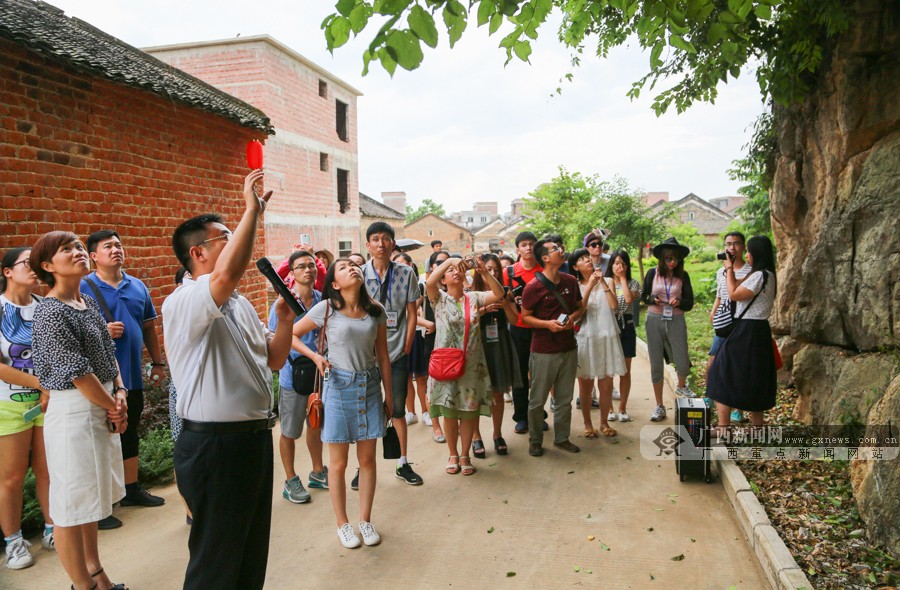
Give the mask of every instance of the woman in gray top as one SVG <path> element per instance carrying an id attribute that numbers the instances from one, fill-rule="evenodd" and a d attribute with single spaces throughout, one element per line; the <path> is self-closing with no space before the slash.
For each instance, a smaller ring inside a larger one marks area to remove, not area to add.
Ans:
<path id="1" fill-rule="evenodd" d="M 349 521 L 346 509 L 346 471 L 350 443 L 356 443 L 359 466 L 360 530 L 366 545 L 377 545 L 381 540 L 370 521 L 376 482 L 376 441 L 384 436 L 386 420 L 384 403 L 391 407 L 391 372 L 387 346 L 386 315 L 381 305 L 371 299 L 365 288 L 361 269 L 349 259 L 341 258 L 328 269 L 324 284 L 324 300 L 312 308 L 303 319 L 294 324 L 293 347 L 315 362 L 324 379 L 322 395 L 324 407 L 324 422 L 321 428 L 321 439 L 329 448 L 329 491 L 338 526 L 337 535 L 345 548 L 360 547 L 360 540 Z M 303 344 L 301 337 L 308 332 L 324 326 L 327 354 L 314 353 Z M 381 394 L 382 384 L 386 393 L 383 401 Z"/>

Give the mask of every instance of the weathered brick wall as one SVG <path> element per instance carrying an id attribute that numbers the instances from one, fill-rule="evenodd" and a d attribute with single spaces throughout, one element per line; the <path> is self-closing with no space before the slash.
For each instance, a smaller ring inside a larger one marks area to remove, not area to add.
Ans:
<path id="1" fill-rule="evenodd" d="M 191 216 L 210 211 L 222 214 L 230 227 L 236 226 L 243 210 L 242 183 L 246 171 L 245 146 L 248 139 L 264 139 L 261 133 L 216 116 L 163 99 L 147 92 L 115 84 L 59 65 L 0 38 L 0 190 L 0 248 L 32 244 L 41 234 L 53 230 L 70 230 L 84 237 L 101 228 L 116 228 L 126 248 L 126 271 L 146 282 L 159 313 L 163 299 L 172 291 L 178 263 L 171 249 L 171 235 L 178 224 Z M 265 318 L 265 280 L 252 265 L 240 287 Z M 261 223 L 254 259 L 264 252 L 265 238 Z"/>
<path id="2" fill-rule="evenodd" d="M 687 203 L 676 209 L 676 214 L 681 223 L 688 223 L 694 225 L 704 236 L 707 242 L 714 244 L 720 242 L 719 235 L 727 226 L 728 222 L 723 220 L 720 215 L 694 203 Z"/>
<path id="3" fill-rule="evenodd" d="M 424 272 L 424 265 L 432 251 L 429 245 L 432 240 L 437 239 L 443 241 L 443 250 L 467 256 L 473 253 L 473 240 L 471 232 L 454 225 L 434 215 L 428 215 L 405 227 L 405 237 L 422 241 L 426 246 L 411 252 L 411 256 L 422 272 Z"/>
<path id="4" fill-rule="evenodd" d="M 316 70 L 279 46 L 263 39 L 247 39 L 224 44 L 150 49 L 153 55 L 261 109 L 269 116 L 277 132 L 265 145 L 265 166 L 270 187 L 276 191 L 266 219 L 267 255 L 275 262 L 290 254 L 301 233 L 311 234 L 315 247 L 324 247 L 337 254 L 339 241 L 351 241 L 353 250 L 365 249 L 358 236 L 360 228 L 357 150 L 357 95 L 326 74 Z M 337 172 L 339 168 L 348 171 L 349 211 L 341 213 L 338 203 Z M 336 99 L 347 104 L 348 142 L 339 138 L 336 129 Z M 321 170 L 320 154 L 327 154 L 327 170 Z M 327 85 L 326 97 L 319 96 L 321 80 Z"/>

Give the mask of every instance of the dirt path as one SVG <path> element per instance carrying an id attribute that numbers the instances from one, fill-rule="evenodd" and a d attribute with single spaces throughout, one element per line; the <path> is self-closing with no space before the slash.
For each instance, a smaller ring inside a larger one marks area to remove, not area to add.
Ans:
<path id="1" fill-rule="evenodd" d="M 267 588 L 429 588 L 459 586 L 466 588 L 526 587 L 551 588 L 705 588 L 723 590 L 731 586 L 757 590 L 768 586 L 719 483 L 679 482 L 671 462 L 644 460 L 637 447 L 640 428 L 646 424 L 653 406 L 647 361 L 637 357 L 633 362 L 635 387 L 627 408 L 634 422 L 616 425 L 619 437 L 586 441 L 581 435 L 581 412 L 573 409 L 573 441 L 583 449 L 575 455 L 552 448 L 552 431 L 545 436 L 545 456 L 533 459 L 527 455 L 527 436 L 512 433 L 511 404 L 506 404 L 504 434 L 510 446 L 510 456 L 497 457 L 489 443 L 487 460 L 474 460 L 479 472 L 470 477 L 444 475 L 447 447 L 432 442 L 429 428 L 420 423 L 410 426 L 410 456 L 426 484 L 414 488 L 393 477 L 393 461 L 380 461 L 373 519 L 384 541 L 379 547 L 347 550 L 340 547 L 327 491 L 312 489 L 312 503 L 294 506 L 281 498 L 281 461 L 276 457 L 273 517 Z M 162 508 L 116 508 L 115 514 L 126 523 L 120 530 L 100 532 L 101 551 L 107 571 L 134 590 L 174 590 L 182 587 L 189 532 L 175 486 L 154 489 L 168 501 Z M 70 585 L 55 555 L 41 550 L 36 539 L 36 566 L 16 572 L 0 567 L 0 588 L 7 590 L 63 589 Z M 308 455 L 298 449 L 298 474 L 309 472 Z M 356 493 L 347 491 L 351 522 L 356 512 Z M 671 392 L 667 390 L 668 425 L 673 423 Z M 482 432 L 490 439 L 490 419 L 482 419 Z M 594 426 L 599 424 L 599 410 L 594 410 Z"/>

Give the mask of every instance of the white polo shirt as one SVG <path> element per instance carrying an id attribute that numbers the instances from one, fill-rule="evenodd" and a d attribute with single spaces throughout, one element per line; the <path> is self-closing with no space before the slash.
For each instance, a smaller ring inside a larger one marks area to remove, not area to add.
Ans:
<path id="1" fill-rule="evenodd" d="M 173 382 L 177 392 L 177 414 L 183 418 L 198 422 L 233 422 L 268 418 L 273 405 L 272 373 L 268 366 L 267 344 L 273 335 L 261 321 L 250 302 L 235 291 L 222 307 L 217 306 L 210 292 L 210 274 L 192 280 L 187 278 L 164 302 L 162 307 L 166 354 Z"/>

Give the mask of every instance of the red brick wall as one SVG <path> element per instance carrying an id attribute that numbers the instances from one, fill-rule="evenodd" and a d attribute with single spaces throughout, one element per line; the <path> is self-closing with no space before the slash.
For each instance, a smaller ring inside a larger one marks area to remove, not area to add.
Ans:
<path id="1" fill-rule="evenodd" d="M 243 210 L 242 183 L 246 171 L 245 148 L 248 139 L 264 139 L 263 134 L 208 113 L 169 101 L 143 91 L 119 85 L 75 71 L 30 52 L 5 39 L 0 39 L 0 198 L 0 249 L 31 244 L 42 234 L 55 229 L 70 230 L 84 237 L 102 228 L 117 228 L 126 248 L 126 271 L 146 282 L 159 314 L 163 299 L 174 289 L 174 275 L 179 265 L 171 249 L 171 236 L 176 226 L 189 217 L 210 211 L 222 214 L 231 228 L 236 225 Z M 240 288 L 265 318 L 265 279 L 252 266 Z M 264 253 L 265 237 L 261 226 L 254 258 Z"/>
<path id="2" fill-rule="evenodd" d="M 358 237 L 360 224 L 357 151 L 357 107 L 355 94 L 325 74 L 314 69 L 272 43 L 263 40 L 250 39 L 220 45 L 153 50 L 154 56 L 262 109 L 271 119 L 277 133 L 266 142 L 265 165 L 270 188 L 276 190 L 266 222 L 267 254 L 275 261 L 287 256 L 302 233 L 311 234 L 315 246 L 327 248 L 337 255 L 339 241 L 351 241 L 354 252 L 363 249 Z M 349 211 L 341 214 L 337 199 L 337 168 L 348 170 Z M 348 105 L 348 141 L 341 140 L 336 133 L 336 99 Z M 328 171 L 320 170 L 320 152 L 328 155 Z M 319 96 L 319 80 L 327 83 L 327 97 Z"/>

